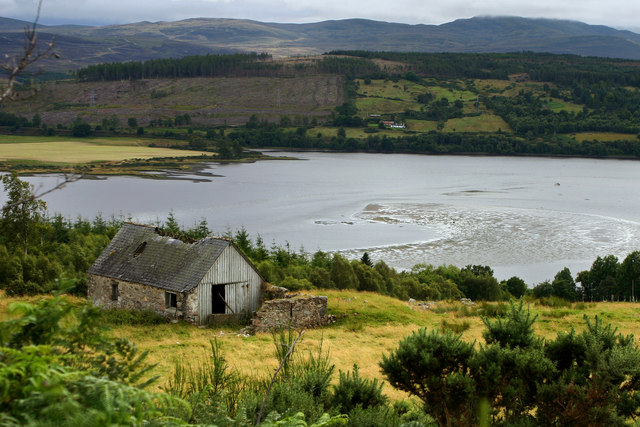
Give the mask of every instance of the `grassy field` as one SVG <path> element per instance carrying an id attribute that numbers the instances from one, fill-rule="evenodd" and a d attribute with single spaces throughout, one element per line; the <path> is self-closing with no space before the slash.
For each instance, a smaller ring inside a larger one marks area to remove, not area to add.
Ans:
<path id="1" fill-rule="evenodd" d="M 85 138 L 71 139 L 59 137 L 27 137 L 0 135 L 0 160 L 6 161 L 17 160 L 23 160 L 57 164 L 82 164 L 100 162 L 112 162 L 130 159 L 140 159 L 199 156 L 207 153 L 195 151 L 180 151 L 173 149 L 157 147 L 149 147 L 148 144 L 154 141 L 132 138 L 101 138 L 93 139 Z"/>
<path id="2" fill-rule="evenodd" d="M 417 101 L 417 96 L 426 92 L 426 88 L 421 85 L 405 80 L 400 80 L 396 82 L 389 80 L 372 80 L 370 84 L 364 84 L 364 80 L 357 80 L 359 84 L 358 95 L 356 99 L 356 107 L 363 115 L 374 114 L 386 114 L 403 112 L 408 109 L 415 110 L 419 110 L 421 106 Z"/>
<path id="3" fill-rule="evenodd" d="M 625 140 L 632 141 L 636 141 L 640 144 L 640 138 L 635 134 L 628 134 L 609 132 L 581 132 L 568 135 L 578 141 L 592 140 L 605 141 Z"/>
<path id="4" fill-rule="evenodd" d="M 368 133 L 364 131 L 364 128 L 345 128 L 346 138 L 350 138 L 363 139 L 369 136 L 377 136 L 381 137 L 385 135 L 392 137 L 396 137 L 402 135 L 403 130 L 395 129 L 379 129 L 378 132 L 372 133 Z M 316 128 L 312 128 L 308 131 L 308 135 L 314 135 L 320 134 L 324 137 L 332 137 L 337 136 L 339 128 L 331 127 L 318 127 Z"/>
<path id="5" fill-rule="evenodd" d="M 491 114 L 481 114 L 483 115 L 451 119 L 446 122 L 443 130 L 446 132 L 496 132 L 499 130 L 506 132 L 511 132 L 511 128 L 501 117 Z"/>
<path id="6" fill-rule="evenodd" d="M 403 337 L 420 328 L 441 329 L 445 324 L 456 325 L 467 329 L 462 332 L 463 339 L 470 342 L 483 343 L 482 334 L 484 326 L 480 317 L 487 309 L 495 308 L 498 303 L 482 304 L 467 306 L 457 302 L 436 302 L 428 310 L 402 301 L 377 294 L 351 291 L 322 290 L 315 293 L 328 296 L 329 313 L 336 316 L 337 322 L 324 328 L 308 330 L 298 348 L 303 353 L 322 349 L 328 352 L 337 369 L 348 370 L 357 362 L 362 376 L 382 379 L 378 364 L 383 354 L 395 348 Z M 175 360 L 194 360 L 206 356 L 210 340 L 217 338 L 230 366 L 247 374 L 258 375 L 268 375 L 278 365 L 274 356 L 272 336 L 267 333 L 246 336 L 239 333 L 240 326 L 203 329 L 183 323 L 169 324 L 156 326 L 118 326 L 111 329 L 111 336 L 129 338 L 142 349 L 149 351 L 149 361 L 158 364 L 155 372 L 163 376 L 158 386 L 167 379 Z M 565 307 L 553 308 L 532 303 L 526 305 L 538 318 L 534 326 L 536 333 L 545 338 L 555 338 L 557 333 L 569 331 L 572 327 L 579 331 L 585 327 L 583 316 L 597 316 L 617 327 L 620 333 L 640 336 L 640 304 L 628 303 L 574 303 Z M 7 303 L 18 300 L 2 296 L 0 300 L 0 319 L 6 318 Z M 394 399 L 407 397 L 385 384 L 384 392 Z M 40 297 L 20 298 L 19 301 L 34 301 Z"/>

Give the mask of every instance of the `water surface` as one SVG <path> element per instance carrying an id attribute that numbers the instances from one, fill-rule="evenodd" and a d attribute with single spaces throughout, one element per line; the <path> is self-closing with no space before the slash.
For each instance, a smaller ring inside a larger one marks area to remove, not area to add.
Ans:
<path id="1" fill-rule="evenodd" d="M 203 172 L 213 175 L 204 183 L 201 176 L 187 175 L 185 180 L 162 180 L 125 177 L 80 180 L 44 197 L 50 212 L 92 218 L 97 214 L 129 217 L 138 222 L 151 223 L 164 220 L 171 210 L 182 225 L 190 227 L 204 218 L 217 234 L 245 226 L 252 236 L 261 235 L 267 244 L 288 242 L 293 249 L 340 251 L 350 257 L 359 257 L 368 250 L 373 260 L 382 259 L 397 268 L 406 269 L 418 263 L 467 265 L 480 264 L 492 266 L 500 279 L 518 275 L 532 285 L 548 278 L 567 265 L 574 273 L 588 268 L 597 256 L 612 254 L 622 257 L 638 248 L 640 233 L 640 162 L 614 160 L 441 156 L 316 153 L 295 153 L 302 161 L 264 161 L 252 164 L 208 164 Z M 61 178 L 52 175 L 28 178 L 37 187 L 48 188 Z"/>

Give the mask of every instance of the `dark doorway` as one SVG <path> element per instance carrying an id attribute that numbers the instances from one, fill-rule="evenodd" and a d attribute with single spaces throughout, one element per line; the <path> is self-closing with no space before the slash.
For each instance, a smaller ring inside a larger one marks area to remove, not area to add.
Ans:
<path id="1" fill-rule="evenodd" d="M 225 291 L 225 285 L 212 285 L 212 314 L 226 314 Z"/>

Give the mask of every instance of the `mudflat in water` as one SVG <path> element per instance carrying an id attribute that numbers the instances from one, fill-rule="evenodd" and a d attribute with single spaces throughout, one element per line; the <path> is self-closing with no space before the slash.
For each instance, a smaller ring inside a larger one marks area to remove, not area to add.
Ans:
<path id="1" fill-rule="evenodd" d="M 292 249 L 339 251 L 350 257 L 359 257 L 368 250 L 373 260 L 381 259 L 397 268 L 406 269 L 418 263 L 467 265 L 480 264 L 493 266 L 498 279 L 518 275 L 532 285 L 548 278 L 567 265 L 573 273 L 589 268 L 595 257 L 613 254 L 621 258 L 640 247 L 640 162 L 612 160 L 363 154 L 308 153 L 273 153 L 300 157 L 298 161 L 265 161 L 252 164 L 209 164 L 201 171 L 210 178 L 204 182 L 201 175 L 183 176 L 181 180 L 157 180 L 128 177 L 111 177 L 101 180 L 81 180 L 45 197 L 50 213 L 58 212 L 68 217 L 125 216 L 143 224 L 164 220 L 170 211 L 188 228 L 204 218 L 217 234 L 244 226 L 254 238 L 259 233 L 268 246 L 274 241 L 279 244 L 289 243 Z M 27 179 L 37 187 L 47 188 L 54 185 L 58 176 L 40 176 Z"/>

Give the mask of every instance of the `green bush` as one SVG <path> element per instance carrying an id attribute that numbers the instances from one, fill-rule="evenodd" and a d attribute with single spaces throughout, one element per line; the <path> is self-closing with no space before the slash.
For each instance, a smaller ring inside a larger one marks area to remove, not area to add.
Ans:
<path id="1" fill-rule="evenodd" d="M 494 318 L 503 316 L 507 313 L 509 309 L 508 305 L 502 302 L 498 303 L 492 303 L 482 302 L 480 306 L 477 309 L 477 311 L 486 317 L 490 317 Z"/>
<path id="2" fill-rule="evenodd" d="M 376 379 L 371 380 L 360 377 L 358 365 L 354 364 L 352 373 L 339 371 L 339 383 L 334 387 L 332 399 L 332 404 L 335 409 L 343 413 L 350 412 L 357 407 L 364 409 L 377 406 L 386 405 L 388 399 L 382 393 L 383 384 Z"/>
<path id="3" fill-rule="evenodd" d="M 402 340 L 397 348 L 388 355 L 384 355 L 380 365 L 385 376 L 392 386 L 415 396 L 423 402 L 426 412 L 435 418 L 439 425 L 464 424 L 472 424 L 476 405 L 476 391 L 473 379 L 469 374 L 471 359 L 475 353 L 473 345 L 462 341 L 459 336 L 448 332 L 442 334 L 421 329 Z"/>
<path id="4" fill-rule="evenodd" d="M 150 309 L 138 310 L 134 310 L 118 308 L 102 309 L 100 315 L 104 322 L 113 325 L 156 325 L 164 323 L 168 323 L 170 319 L 161 315 Z"/>
<path id="5" fill-rule="evenodd" d="M 565 299 L 554 296 L 549 296 L 547 297 L 541 297 L 536 301 L 541 305 L 546 306 L 554 308 L 566 308 L 571 307 L 571 302 Z"/>
<path id="6" fill-rule="evenodd" d="M 457 334 L 461 333 L 469 329 L 471 325 L 469 321 L 455 322 L 450 322 L 445 319 L 443 319 L 441 323 L 441 331 L 443 332 L 447 331 L 447 330 Z"/>
<path id="7" fill-rule="evenodd" d="M 609 325 L 605 325 L 596 317 L 595 322 L 585 317 L 586 329 L 579 335 L 573 331 L 559 334 L 555 341 L 546 341 L 534 335 L 532 327 L 535 320 L 524 308 L 522 300 L 518 306 L 512 303 L 506 316 L 493 321 L 483 316 L 486 329 L 483 334 L 486 344 L 478 347 L 465 343 L 448 331 L 440 334 L 422 329 L 401 341 L 396 350 L 384 356 L 380 365 L 391 385 L 418 397 L 424 404 L 424 411 L 442 425 L 470 425 L 487 423 L 505 425 L 621 425 L 640 416 L 640 351 L 633 336 L 620 335 Z"/>

